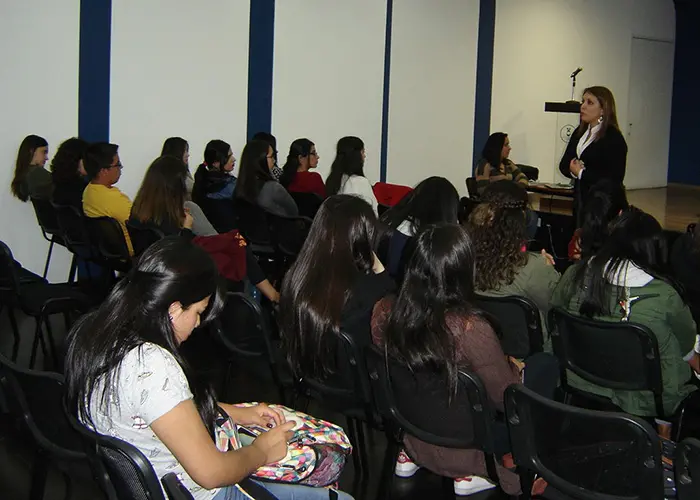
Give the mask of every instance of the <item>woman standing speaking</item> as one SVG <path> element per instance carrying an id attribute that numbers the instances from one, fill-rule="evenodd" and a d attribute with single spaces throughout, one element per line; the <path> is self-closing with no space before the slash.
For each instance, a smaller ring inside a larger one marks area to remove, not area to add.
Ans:
<path id="1" fill-rule="evenodd" d="M 574 206 L 574 217 L 578 215 L 586 202 L 588 191 L 600 179 L 607 178 L 622 185 L 625 175 L 627 151 L 627 144 L 619 128 L 614 97 L 608 88 L 595 85 L 584 90 L 580 113 L 581 121 L 580 126 L 572 135 L 559 166 L 561 173 L 567 177 L 575 179 L 576 202 Z"/>

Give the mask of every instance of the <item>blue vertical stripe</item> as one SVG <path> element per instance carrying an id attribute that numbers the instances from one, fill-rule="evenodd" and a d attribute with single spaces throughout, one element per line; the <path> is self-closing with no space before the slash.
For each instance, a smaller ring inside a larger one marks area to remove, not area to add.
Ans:
<path id="1" fill-rule="evenodd" d="M 111 30 L 112 0 L 81 0 L 80 9 L 79 62 L 78 130 L 79 136 L 90 142 L 109 141 L 110 81 L 111 51 Z"/>
<path id="2" fill-rule="evenodd" d="M 391 54 L 392 27 L 393 23 L 393 0 L 387 0 L 386 15 L 385 47 L 384 64 L 383 97 L 382 113 L 381 136 L 380 163 L 380 182 L 386 182 L 387 172 L 388 138 L 389 112 L 390 86 Z"/>
<path id="3" fill-rule="evenodd" d="M 250 21 L 248 75 L 248 98 L 247 135 L 249 139 L 257 132 L 271 132 L 272 110 L 274 34 L 275 0 L 250 0 Z"/>
<path id="4" fill-rule="evenodd" d="M 494 48 L 496 5 L 496 0 L 480 0 L 478 45 L 477 50 L 477 64 L 474 123 L 473 160 L 472 166 L 476 164 L 480 156 L 481 151 L 490 133 L 490 126 L 492 91 Z"/>

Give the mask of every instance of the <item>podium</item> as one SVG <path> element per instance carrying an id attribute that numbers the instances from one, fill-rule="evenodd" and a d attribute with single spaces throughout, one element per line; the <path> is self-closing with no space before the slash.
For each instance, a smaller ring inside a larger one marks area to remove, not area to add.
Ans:
<path id="1" fill-rule="evenodd" d="M 564 102 L 545 102 L 545 106 L 544 111 L 550 113 L 556 113 L 556 128 L 554 133 L 555 149 L 555 163 L 553 171 L 553 178 L 550 180 L 540 179 L 546 182 L 550 181 L 553 183 L 568 183 L 572 181 L 560 173 L 559 168 L 559 163 L 564 153 L 570 138 L 573 133 L 579 125 L 580 121 L 580 109 L 581 103 L 577 101 L 568 101 Z"/>

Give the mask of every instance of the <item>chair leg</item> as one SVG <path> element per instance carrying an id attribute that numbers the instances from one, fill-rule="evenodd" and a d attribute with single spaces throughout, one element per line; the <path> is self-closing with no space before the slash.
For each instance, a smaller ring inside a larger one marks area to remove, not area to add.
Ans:
<path id="1" fill-rule="evenodd" d="M 44 358 L 45 360 L 47 356 L 46 346 L 44 341 L 43 334 L 41 326 L 41 317 L 36 317 L 36 325 L 34 337 L 29 364 L 29 368 L 33 369 L 35 365 L 37 350 L 40 342 Z"/>
<path id="2" fill-rule="evenodd" d="M 43 500 L 48 470 L 48 462 L 45 456 L 40 452 L 36 452 L 32 472 L 29 500 Z"/>
<path id="3" fill-rule="evenodd" d="M 12 361 L 16 363 L 18 356 L 19 352 L 20 334 L 15 314 L 13 308 L 10 306 L 8 306 L 8 315 L 13 333 L 14 340 L 13 344 L 12 357 Z"/>
<path id="4" fill-rule="evenodd" d="M 54 244 L 54 242 L 53 237 L 50 242 L 49 249 L 48 251 L 44 269 L 43 276 L 42 276 L 45 280 L 48 273 L 49 266 L 53 248 Z"/>
<path id="5" fill-rule="evenodd" d="M 68 283 L 74 283 L 77 272 L 77 258 L 75 254 L 72 254 L 71 264 L 70 266 L 68 278 Z"/>
<path id="6" fill-rule="evenodd" d="M 355 428 L 355 422 L 353 418 L 347 417 L 347 421 L 349 438 L 353 446 L 352 454 L 353 462 L 354 467 L 356 476 L 360 476 L 364 474 L 364 472 L 362 469 L 362 461 L 360 456 L 359 445 Z"/>
<path id="7" fill-rule="evenodd" d="M 360 455 L 361 465 L 363 472 L 370 472 L 367 444 L 364 431 L 365 427 L 365 423 L 361 420 L 356 420 L 355 422 L 357 430 L 358 442 L 359 449 Z"/>
<path id="8" fill-rule="evenodd" d="M 57 371 L 61 371 L 61 364 L 59 360 L 50 321 L 50 316 L 44 316 L 44 320 L 46 327 L 47 334 L 49 347 L 51 356 L 53 361 L 53 368 Z M 44 363 L 46 366 L 46 361 Z"/>
<path id="9" fill-rule="evenodd" d="M 391 498 L 391 492 L 394 474 L 394 469 L 400 446 L 393 437 L 390 432 L 386 432 L 387 442 L 387 447 L 385 451 L 380 480 L 376 498 L 378 500 L 382 500 Z"/>

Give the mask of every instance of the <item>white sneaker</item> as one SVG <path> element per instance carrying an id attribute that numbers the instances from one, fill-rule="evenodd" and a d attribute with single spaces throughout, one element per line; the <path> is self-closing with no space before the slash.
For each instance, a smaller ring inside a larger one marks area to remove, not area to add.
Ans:
<path id="1" fill-rule="evenodd" d="M 413 476 L 420 467 L 413 462 L 407 455 L 404 450 L 401 450 L 398 455 L 395 467 L 395 474 L 400 477 L 407 478 Z"/>
<path id="2" fill-rule="evenodd" d="M 488 480 L 479 476 L 466 476 L 466 477 L 454 479 L 454 493 L 461 496 L 470 495 L 490 489 L 495 488 L 495 485 Z"/>

